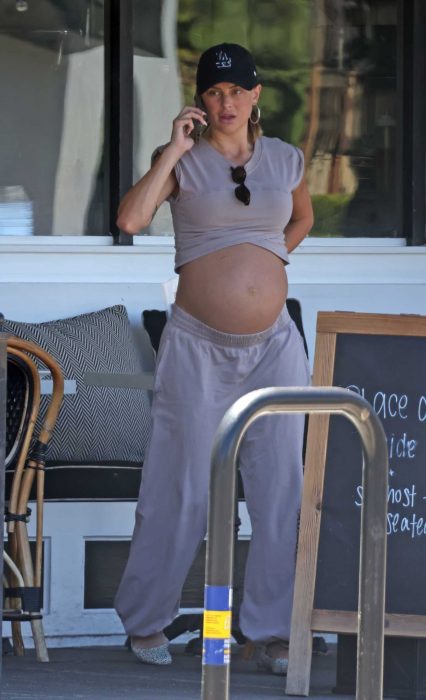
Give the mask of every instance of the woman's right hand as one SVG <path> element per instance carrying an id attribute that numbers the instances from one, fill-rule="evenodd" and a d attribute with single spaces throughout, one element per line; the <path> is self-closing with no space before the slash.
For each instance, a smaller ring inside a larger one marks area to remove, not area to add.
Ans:
<path id="1" fill-rule="evenodd" d="M 185 106 L 173 121 L 172 133 L 170 143 L 179 148 L 182 154 L 185 152 L 190 150 L 194 145 L 194 140 L 190 135 L 194 128 L 194 121 L 199 121 L 202 125 L 207 126 L 205 118 L 206 113 L 198 107 L 192 106 Z"/>

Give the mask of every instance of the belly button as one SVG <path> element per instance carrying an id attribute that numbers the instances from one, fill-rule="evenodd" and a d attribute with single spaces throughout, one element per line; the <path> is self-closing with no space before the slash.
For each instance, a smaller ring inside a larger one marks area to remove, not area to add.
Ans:
<path id="1" fill-rule="evenodd" d="M 252 296 L 256 295 L 257 291 L 256 287 L 252 286 L 249 286 L 248 290 L 250 295 Z"/>

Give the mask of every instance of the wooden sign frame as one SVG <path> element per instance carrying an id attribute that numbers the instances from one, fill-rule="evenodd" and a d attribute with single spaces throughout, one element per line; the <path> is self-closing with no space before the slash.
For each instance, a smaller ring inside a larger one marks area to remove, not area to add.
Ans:
<path id="1" fill-rule="evenodd" d="M 304 483 L 301 511 L 294 600 L 289 650 L 289 663 L 286 687 L 286 695 L 309 696 L 313 632 L 325 632 L 358 634 L 358 612 L 314 609 L 317 564 L 329 426 L 329 414 L 312 414 L 309 419 L 306 453 Z M 313 377 L 313 386 L 331 386 L 333 382 L 337 335 L 341 333 L 348 334 L 426 337 L 426 317 L 413 315 L 390 315 L 344 312 L 318 312 Z M 391 636 L 426 637 L 426 615 L 415 615 L 385 614 L 385 634 Z"/>

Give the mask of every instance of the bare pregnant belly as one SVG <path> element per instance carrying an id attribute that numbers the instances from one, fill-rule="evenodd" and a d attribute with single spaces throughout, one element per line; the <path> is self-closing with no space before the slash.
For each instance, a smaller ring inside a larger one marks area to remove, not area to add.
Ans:
<path id="1" fill-rule="evenodd" d="M 271 252 L 256 245 L 245 243 L 219 250 L 186 264 L 181 268 L 176 301 L 177 305 L 211 327 L 223 332 L 241 334 L 260 332 L 272 325 L 278 316 L 287 298 L 287 278 L 283 261 Z"/>

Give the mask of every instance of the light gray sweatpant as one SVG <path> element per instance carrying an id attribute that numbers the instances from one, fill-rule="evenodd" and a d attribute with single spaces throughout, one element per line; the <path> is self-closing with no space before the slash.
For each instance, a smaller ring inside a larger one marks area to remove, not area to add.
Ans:
<path id="1" fill-rule="evenodd" d="M 134 532 L 128 561 L 115 600 L 116 608 L 127 633 L 132 636 L 146 636 L 164 629 L 177 615 L 181 591 L 190 567 L 206 532 L 211 451 L 214 434 L 223 415 L 235 400 L 250 391 L 270 386 L 306 386 L 309 382 L 309 368 L 301 337 L 285 307 L 272 327 L 259 333 L 244 335 L 222 333 L 200 322 L 175 305 L 163 332 L 157 360 L 152 411 L 153 429 L 144 464 Z M 252 524 L 252 535 L 247 562 L 243 599 L 240 611 L 240 626 L 243 634 L 253 641 L 265 641 L 273 637 L 288 639 L 293 594 L 297 524 L 302 484 L 302 448 L 304 415 L 287 414 L 260 417 L 248 430 L 241 445 L 239 460 L 247 506 Z"/>

